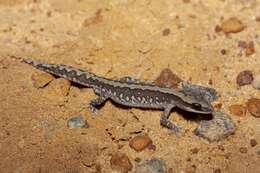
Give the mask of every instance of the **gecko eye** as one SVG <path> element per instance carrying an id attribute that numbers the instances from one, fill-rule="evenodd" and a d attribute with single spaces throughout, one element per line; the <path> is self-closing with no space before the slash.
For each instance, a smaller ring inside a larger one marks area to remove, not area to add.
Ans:
<path id="1" fill-rule="evenodd" d="M 192 103 L 192 106 L 196 109 L 201 109 L 202 108 L 201 104 L 197 103 Z"/>

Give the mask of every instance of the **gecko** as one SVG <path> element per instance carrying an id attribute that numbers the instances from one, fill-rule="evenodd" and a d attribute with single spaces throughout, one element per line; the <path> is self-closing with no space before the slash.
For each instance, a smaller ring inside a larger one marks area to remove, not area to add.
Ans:
<path id="1" fill-rule="evenodd" d="M 176 107 L 182 110 L 194 113 L 201 114 L 212 114 L 213 108 L 211 104 L 207 100 L 203 99 L 199 99 L 193 95 L 177 90 L 167 87 L 156 86 L 156 85 L 148 82 L 144 82 L 130 77 L 124 77 L 118 80 L 114 80 L 99 76 L 91 72 L 84 70 L 61 64 L 49 64 L 34 60 L 30 59 L 24 59 L 23 62 L 31 65 L 38 69 L 51 74 L 55 76 L 64 78 L 68 80 L 86 87 L 89 87 L 93 89 L 95 94 L 98 95 L 98 98 L 91 100 L 89 104 L 89 107 L 93 113 L 96 113 L 98 108 L 99 108 L 108 100 L 127 107 L 143 108 L 163 110 L 163 112 L 160 118 L 160 124 L 165 127 L 177 134 L 181 131 L 181 127 L 177 124 L 169 120 L 172 109 Z"/>

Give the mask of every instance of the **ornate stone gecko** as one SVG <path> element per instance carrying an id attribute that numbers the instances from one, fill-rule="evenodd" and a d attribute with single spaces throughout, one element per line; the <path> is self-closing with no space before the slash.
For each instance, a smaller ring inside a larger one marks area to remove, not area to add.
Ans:
<path id="1" fill-rule="evenodd" d="M 49 64 L 43 63 L 29 59 L 22 61 L 33 66 L 36 68 L 49 73 L 69 80 L 76 83 L 84 86 L 93 88 L 94 92 L 100 97 L 89 102 L 90 107 L 92 112 L 96 112 L 97 108 L 102 105 L 108 100 L 110 100 L 121 105 L 130 107 L 143 108 L 159 109 L 163 110 L 163 114 L 161 115 L 160 122 L 161 125 L 168 128 L 176 133 L 180 132 L 181 128 L 176 124 L 170 121 L 169 118 L 171 111 L 174 107 L 190 112 L 201 114 L 210 114 L 213 112 L 213 108 L 208 101 L 203 99 L 199 99 L 191 94 L 190 95 L 184 92 L 176 90 L 166 87 L 160 87 L 147 82 L 148 83 L 144 82 L 127 77 L 117 80 L 108 79 L 103 77 L 98 76 L 90 72 L 64 65 L 58 64 Z"/>

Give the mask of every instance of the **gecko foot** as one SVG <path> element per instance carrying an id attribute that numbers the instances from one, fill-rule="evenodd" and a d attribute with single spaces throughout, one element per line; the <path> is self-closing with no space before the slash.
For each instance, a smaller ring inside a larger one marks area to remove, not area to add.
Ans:
<path id="1" fill-rule="evenodd" d="M 181 133 L 181 127 L 175 123 L 174 123 L 169 120 L 164 118 L 165 117 L 161 117 L 160 122 L 161 125 L 167 128 L 173 132 L 177 135 Z"/>
<path id="2" fill-rule="evenodd" d="M 98 108 L 104 104 L 107 99 L 107 97 L 100 97 L 102 96 L 98 97 L 97 99 L 91 100 L 89 104 L 89 108 L 94 116 L 98 115 Z"/>
<path id="3" fill-rule="evenodd" d="M 88 107 L 89 108 L 93 115 L 96 116 L 98 115 L 98 109 L 92 105 L 90 103 Z"/>

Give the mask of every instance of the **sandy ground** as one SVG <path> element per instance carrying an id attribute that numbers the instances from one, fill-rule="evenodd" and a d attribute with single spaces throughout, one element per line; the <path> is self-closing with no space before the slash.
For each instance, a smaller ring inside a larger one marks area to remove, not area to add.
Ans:
<path id="1" fill-rule="evenodd" d="M 144 160 L 154 157 L 158 157 L 164 160 L 168 169 L 172 167 L 173 173 L 204 173 L 208 172 L 235 173 L 253 173 L 260 172 L 260 120 L 247 113 L 245 117 L 231 116 L 237 127 L 235 134 L 219 142 L 210 143 L 205 140 L 194 135 L 193 130 L 197 127 L 197 122 L 188 120 L 173 111 L 171 119 L 177 121 L 186 131 L 179 138 L 159 125 L 160 111 L 132 109 L 124 109 L 116 106 L 109 102 L 99 111 L 101 115 L 94 118 L 86 106 L 89 101 L 96 97 L 91 89 L 86 89 L 73 85 L 67 97 L 46 97 L 46 88 L 38 89 L 33 86 L 31 75 L 41 72 L 15 59 L 19 57 L 28 57 L 52 63 L 61 63 L 89 70 L 99 75 L 114 79 L 126 76 L 130 76 L 146 80 L 154 80 L 164 68 L 169 68 L 184 80 L 189 80 L 193 83 L 215 88 L 221 96 L 218 101 L 223 104 L 223 110 L 228 113 L 228 106 L 234 104 L 243 104 L 251 97 L 260 98 L 260 92 L 249 85 L 239 88 L 236 83 L 236 75 L 243 70 L 251 70 L 255 74 L 260 73 L 260 22 L 255 19 L 260 16 L 260 1 L 254 0 L 213 0 L 209 1 L 193 0 L 167 0 L 163 1 L 149 0 L 112 0 L 108 1 L 84 0 L 0 0 L 0 136 L 0 169 L 2 173 L 59 172 L 77 173 L 86 172 L 112 172 L 110 161 L 111 155 L 119 151 L 126 154 L 134 166 L 138 159 Z M 155 151 L 145 150 L 138 153 L 129 147 L 129 139 L 140 133 L 149 135 L 156 147 Z M 246 27 L 243 31 L 233 34 L 215 33 L 215 27 L 229 17 L 237 17 Z M 85 128 L 68 129 L 67 124 L 68 118 L 76 115 L 83 115 L 88 121 L 91 128 Z M 239 41 L 254 41 L 255 53 L 246 57 L 238 46 Z M 253 148 L 250 144 L 250 139 L 255 139 L 259 143 Z M 246 147 L 246 152 L 241 151 L 241 147 Z M 221 53 L 222 49 L 226 49 L 226 54 Z"/>

